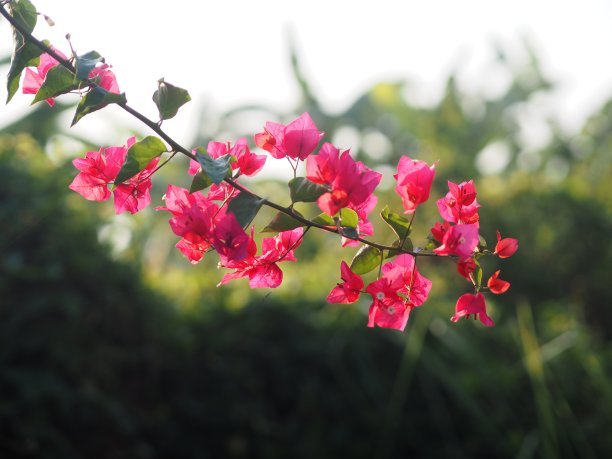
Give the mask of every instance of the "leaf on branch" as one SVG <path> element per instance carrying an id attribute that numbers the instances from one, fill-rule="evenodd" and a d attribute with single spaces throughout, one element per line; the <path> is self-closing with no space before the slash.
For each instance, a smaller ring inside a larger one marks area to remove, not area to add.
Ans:
<path id="1" fill-rule="evenodd" d="M 291 230 L 305 225 L 299 221 L 282 212 L 279 211 L 275 216 L 268 224 L 265 228 L 260 231 L 261 233 L 280 232 Z M 292 212 L 301 217 L 304 216 L 294 209 Z"/>
<path id="2" fill-rule="evenodd" d="M 345 237 L 351 239 L 356 239 L 360 236 L 359 235 L 357 231 L 356 228 L 348 227 L 340 227 L 339 230 L 339 234 L 340 234 Z"/>
<path id="3" fill-rule="evenodd" d="M 19 88 L 19 83 L 22 72 L 26 67 L 30 66 L 39 65 L 39 56 L 43 53 L 38 47 L 26 41 L 20 32 L 13 28 L 14 48 L 7 80 L 7 90 L 8 94 L 6 104 L 10 101 Z M 33 4 L 28 0 L 15 0 L 8 4 L 10 12 L 13 18 L 23 25 L 26 30 L 31 33 L 33 31 L 37 21 L 37 11 Z M 45 41 L 46 46 L 50 43 Z"/>
<path id="4" fill-rule="evenodd" d="M 191 100 L 191 98 L 187 90 L 175 86 L 165 82 L 163 78 L 158 81 L 158 88 L 154 93 L 152 98 L 157 107 L 159 112 L 160 120 L 165 120 L 173 118 L 177 113 L 179 108 L 186 103 Z"/>
<path id="5" fill-rule="evenodd" d="M 255 217 L 263 204 L 264 200 L 249 193 L 242 190 L 238 195 L 229 202 L 227 209 L 228 212 L 231 212 L 235 215 L 236 219 L 241 226 L 246 229 Z"/>
<path id="6" fill-rule="evenodd" d="M 198 148 L 196 152 L 196 158 L 202 169 L 203 173 L 207 175 L 214 184 L 220 184 L 227 175 L 231 169 L 230 166 L 232 159 L 232 155 L 224 155 L 216 159 L 211 158 L 204 148 Z"/>
<path id="7" fill-rule="evenodd" d="M 198 172 L 198 173 L 194 175 L 191 186 L 189 192 L 191 194 L 195 192 L 203 190 L 209 187 L 213 182 L 206 174 L 202 172 Z"/>
<path id="8" fill-rule="evenodd" d="M 325 186 L 312 182 L 304 177 L 296 177 L 288 182 L 292 202 L 316 202 L 321 195 L 329 191 Z"/>
<path id="9" fill-rule="evenodd" d="M 359 250 L 354 257 L 349 268 L 356 274 L 363 275 L 373 270 L 380 264 L 381 256 L 381 252 L 378 248 L 366 245 L 364 245 Z"/>
<path id="10" fill-rule="evenodd" d="M 340 218 L 341 226 L 349 228 L 356 229 L 358 225 L 358 217 L 357 213 L 353 210 L 348 208 L 342 208 L 339 213 Z"/>
<path id="11" fill-rule="evenodd" d="M 474 260 L 475 262 L 475 269 L 472 274 L 472 277 L 474 281 L 476 290 L 480 290 L 482 282 L 483 271 L 482 267 L 478 261 Z"/>
<path id="12" fill-rule="evenodd" d="M 380 215 L 383 219 L 393 230 L 398 237 L 402 240 L 410 234 L 411 230 L 410 225 L 410 221 L 403 216 L 402 215 L 390 212 L 388 206 L 385 206 Z"/>
<path id="13" fill-rule="evenodd" d="M 101 109 L 112 103 L 121 104 L 125 104 L 127 100 L 124 93 L 118 94 L 112 93 L 101 87 L 97 86 L 91 89 L 81 100 L 77 107 L 77 109 L 71 125 L 73 126 L 86 115 Z"/>
<path id="14" fill-rule="evenodd" d="M 142 140 L 134 144 L 128 149 L 126 159 L 115 180 L 115 184 L 121 183 L 129 179 L 147 167 L 151 160 L 159 156 L 163 153 L 167 151 L 166 145 L 158 138 L 154 136 L 147 136 Z"/>
<path id="15" fill-rule="evenodd" d="M 94 51 L 89 52 L 84 54 L 76 57 L 75 62 L 76 71 L 76 75 L 79 80 L 87 80 L 90 72 L 94 69 L 97 63 L 105 61 L 104 59 L 98 52 Z"/>
<path id="16" fill-rule="evenodd" d="M 82 83 L 75 79 L 75 75 L 70 71 L 61 65 L 57 65 L 48 70 L 44 81 L 34 98 L 32 104 L 67 93 L 80 88 Z"/>
<path id="17" fill-rule="evenodd" d="M 310 220 L 314 223 L 322 225 L 327 226 L 335 227 L 336 225 L 335 221 L 332 217 L 325 213 L 321 213 Z"/>

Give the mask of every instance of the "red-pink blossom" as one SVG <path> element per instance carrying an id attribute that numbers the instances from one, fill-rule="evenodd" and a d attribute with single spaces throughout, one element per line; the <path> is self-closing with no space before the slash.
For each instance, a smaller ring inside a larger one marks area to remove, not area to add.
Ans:
<path id="1" fill-rule="evenodd" d="M 426 300 L 432 285 L 431 281 L 420 274 L 416 266 L 414 257 L 409 254 L 401 254 L 393 261 L 382 266 L 382 276 L 367 286 L 366 292 L 372 295 L 373 301 L 370 307 L 368 326 L 372 327 L 376 325 L 384 328 L 392 328 L 401 330 L 405 328 L 410 312 L 414 307 L 422 305 Z"/>
<path id="2" fill-rule="evenodd" d="M 110 198 L 111 194 L 108 185 L 114 181 L 120 170 L 125 157 L 126 151 L 125 147 L 110 147 L 108 148 L 101 148 L 96 152 L 87 152 L 85 158 L 78 158 L 72 161 L 74 166 L 80 171 L 69 186 L 69 188 L 78 193 L 86 199 L 94 201 L 104 201 Z M 134 138 L 128 139 L 128 147 L 134 143 Z"/>
<path id="3" fill-rule="evenodd" d="M 416 265 L 414 256 L 407 254 L 401 254 L 395 258 L 395 260 L 387 263 L 382 266 L 382 272 L 384 277 L 389 279 L 393 288 L 399 293 L 405 295 L 409 303 L 413 306 L 420 306 L 425 302 L 431 289 L 432 282 L 420 274 Z"/>
<path id="4" fill-rule="evenodd" d="M 510 287 L 510 282 L 505 281 L 499 278 L 500 270 L 497 270 L 488 280 L 487 285 L 490 291 L 495 294 L 501 294 L 506 292 Z"/>
<path id="5" fill-rule="evenodd" d="M 88 76 L 89 79 L 98 80 L 97 84 L 101 87 L 112 93 L 119 94 L 120 90 L 114 73 L 111 69 L 111 66 L 107 64 L 103 64 L 93 68 L 90 72 Z"/>
<path id="6" fill-rule="evenodd" d="M 213 245 L 222 260 L 226 260 L 239 261 L 246 258 L 248 254 L 249 237 L 245 232 L 236 219 L 233 213 L 229 212 L 216 223 L 213 233 L 214 236 Z"/>
<path id="7" fill-rule="evenodd" d="M 214 230 L 216 223 L 225 215 L 219 209 L 218 205 L 210 201 L 200 193 L 190 194 L 188 190 L 170 184 L 166 193 L 163 198 L 166 205 L 158 207 L 155 210 L 166 210 L 174 216 L 168 221 L 174 234 L 183 238 L 176 246 L 192 263 L 197 263 L 202 259 L 205 253 L 212 245 L 214 238 Z"/>
<path id="8" fill-rule="evenodd" d="M 36 94 L 39 90 L 43 83 L 49 70 L 60 63 L 53 57 L 47 53 L 42 53 L 39 59 L 39 64 L 34 71 L 30 66 L 25 71 L 24 80 L 22 86 L 22 90 L 24 94 Z M 119 94 L 120 92 L 116 79 L 115 74 L 110 70 L 111 66 L 107 64 L 102 64 L 93 68 L 90 72 L 87 78 L 95 80 L 99 86 L 113 93 Z M 60 51 L 52 47 L 51 49 L 58 55 L 65 60 L 67 60 L 66 56 Z M 53 98 L 48 98 L 47 103 L 52 107 L 55 102 Z"/>
<path id="9" fill-rule="evenodd" d="M 267 122 L 264 131 L 255 135 L 255 142 L 257 146 L 269 152 L 273 157 L 278 158 L 288 157 L 295 160 L 305 160 L 314 150 L 323 136 L 323 132 L 318 130 L 308 113 L 304 113 L 286 126 L 281 124 L 271 122 Z"/>
<path id="10" fill-rule="evenodd" d="M 106 201 L 110 196 L 109 185 L 115 181 L 125 159 L 128 150 L 136 141 L 135 136 L 127 139 L 126 146 L 102 148 L 97 152 L 87 152 L 85 158 L 74 159 L 73 164 L 80 172 L 68 187 L 80 194 L 86 199 L 96 201 Z M 150 204 L 150 192 L 152 185 L 150 177 L 159 161 L 159 157 L 156 157 L 141 171 L 134 176 L 120 184 L 115 184 L 113 191 L 115 210 L 117 214 L 127 211 L 136 213 Z"/>
<path id="11" fill-rule="evenodd" d="M 373 300 L 369 310 L 368 319 L 368 327 L 378 326 L 384 328 L 388 328 L 400 330 L 404 330 L 407 323 L 412 306 L 406 302 L 398 294 L 390 279 L 386 277 L 382 277 L 367 286 L 366 291 L 372 296 Z"/>
<path id="12" fill-rule="evenodd" d="M 474 184 L 472 180 L 467 182 L 463 182 L 458 185 L 452 182 L 448 181 L 449 192 L 442 198 L 437 201 L 437 205 L 442 218 L 447 221 L 453 223 L 465 223 L 463 224 L 477 223 L 479 219 L 477 212 L 480 206 L 476 200 L 476 192 Z"/>
<path id="13" fill-rule="evenodd" d="M 296 261 L 293 251 L 300 245 L 304 229 L 300 227 L 293 230 L 281 232 L 272 238 L 265 238 L 262 242 L 262 255 L 256 256 L 257 247 L 253 238 L 253 228 L 251 231 L 246 258 L 240 261 L 230 260 L 222 260 L 222 266 L 234 269 L 234 272 L 225 275 L 219 284 L 219 286 L 237 278 L 248 277 L 250 288 L 277 288 L 282 282 L 283 274 L 277 263 L 285 261 Z"/>
<path id="14" fill-rule="evenodd" d="M 441 256 L 452 255 L 458 256 L 460 260 L 464 260 L 472 256 L 473 253 L 479 242 L 478 227 L 476 224 L 456 224 L 458 225 L 450 226 L 444 234 L 442 241 L 442 245 L 435 249 L 434 252 Z"/>
<path id="15" fill-rule="evenodd" d="M 174 246 L 194 265 L 203 259 L 206 253 L 211 247 L 210 243 L 205 240 L 196 234 L 191 234 L 189 239 L 183 238 Z"/>
<path id="16" fill-rule="evenodd" d="M 362 163 L 354 160 L 348 150 L 340 154 L 339 150 L 329 144 L 325 144 L 318 155 L 309 156 L 306 161 L 307 178 L 316 183 L 327 185 L 330 191 L 321 195 L 317 201 L 319 208 L 330 216 L 334 216 L 341 209 L 347 207 L 357 211 L 361 208 L 363 210 L 371 207 L 371 195 L 383 176 L 381 174 L 365 167 Z"/>
<path id="17" fill-rule="evenodd" d="M 429 166 L 424 161 L 418 160 L 414 160 L 406 156 L 402 156 L 397 167 L 397 172 L 394 176 L 397 182 L 395 190 L 401 198 L 406 213 L 411 214 L 415 211 L 418 205 L 428 200 L 435 173 L 435 165 Z"/>
<path id="18" fill-rule="evenodd" d="M 475 271 L 476 267 L 476 263 L 474 258 L 467 258 L 467 259 L 459 261 L 457 265 L 457 272 L 469 281 L 472 281 L 471 274 Z"/>
<path id="19" fill-rule="evenodd" d="M 359 298 L 360 293 L 364 286 L 364 283 L 361 277 L 353 272 L 345 261 L 341 261 L 341 278 L 343 282 L 336 285 L 329 294 L 327 298 L 327 302 L 332 303 L 338 303 L 345 304 L 354 303 Z"/>
<path id="20" fill-rule="evenodd" d="M 456 303 L 456 313 L 451 317 L 451 321 L 456 322 L 462 317 L 468 317 L 473 314 L 477 318 L 486 326 L 493 326 L 494 324 L 493 320 L 487 315 L 485 299 L 483 294 L 479 293 L 475 295 L 467 293 L 461 296 Z"/>
<path id="21" fill-rule="evenodd" d="M 517 251 L 518 247 L 518 243 L 517 239 L 509 238 L 501 238 L 501 235 L 499 231 L 496 232 L 497 238 L 497 242 L 494 254 L 498 255 L 501 258 L 507 258 L 513 255 Z"/>
<path id="22" fill-rule="evenodd" d="M 116 185 L 113 191 L 114 201 L 114 205 L 116 214 L 120 214 L 126 211 L 134 214 L 147 207 L 150 203 L 150 191 L 152 187 L 151 176 L 160 159 L 159 157 L 155 157 L 144 169 L 134 176 L 122 183 Z"/>
<path id="23" fill-rule="evenodd" d="M 36 94 L 42 85 L 49 69 L 59 64 L 57 60 L 47 53 L 42 53 L 39 59 L 39 64 L 34 71 L 31 67 L 25 68 L 25 74 L 22 86 L 22 92 L 25 94 Z M 50 48 L 57 54 L 64 59 L 67 59 L 65 55 L 55 47 Z M 54 98 L 48 98 L 47 103 L 52 107 L 55 103 Z"/>

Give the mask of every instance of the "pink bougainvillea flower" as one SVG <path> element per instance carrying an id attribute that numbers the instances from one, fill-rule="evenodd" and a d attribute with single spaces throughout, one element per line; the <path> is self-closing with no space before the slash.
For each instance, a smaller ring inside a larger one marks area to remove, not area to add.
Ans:
<path id="1" fill-rule="evenodd" d="M 429 166 L 425 162 L 418 160 L 414 160 L 406 156 L 402 156 L 397 167 L 397 172 L 394 176 L 397 182 L 395 189 L 396 193 L 400 196 L 406 213 L 411 215 L 415 211 L 418 205 L 428 200 L 435 173 L 435 165 Z"/>
<path id="2" fill-rule="evenodd" d="M 437 201 L 437 205 L 442 218 L 448 222 L 469 224 L 478 222 L 479 218 L 477 211 L 480 206 L 476 200 L 476 193 L 473 181 L 471 180 L 467 182 L 463 182 L 458 185 L 452 182 L 448 182 L 449 191 L 446 196 Z"/>
<path id="3" fill-rule="evenodd" d="M 262 242 L 262 255 L 256 256 L 257 247 L 253 238 L 253 228 L 251 231 L 246 258 L 240 261 L 228 260 L 222 260 L 222 266 L 234 269 L 234 272 L 225 275 L 219 284 L 219 286 L 237 278 L 248 277 L 250 288 L 277 288 L 282 282 L 283 274 L 277 263 L 285 261 L 296 261 L 293 251 L 300 245 L 303 235 L 303 228 L 299 227 L 293 230 L 281 232 L 272 238 L 265 238 Z"/>
<path id="4" fill-rule="evenodd" d="M 469 281 L 472 281 L 471 274 L 475 271 L 476 267 L 476 263 L 474 258 L 467 258 L 467 259 L 459 261 L 457 265 L 457 272 Z"/>
<path id="5" fill-rule="evenodd" d="M 93 79 L 101 87 L 112 93 L 119 94 L 120 90 L 114 72 L 110 70 L 111 66 L 107 64 L 103 64 L 96 67 L 89 72 L 88 78 Z"/>
<path id="6" fill-rule="evenodd" d="M 35 70 L 31 68 L 26 68 L 22 88 L 23 94 L 36 94 L 39 90 L 43 83 L 49 70 L 53 67 L 57 66 L 59 63 L 55 58 L 44 52 L 40 57 L 39 64 Z M 119 94 L 120 90 L 116 80 L 115 74 L 110 70 L 111 66 L 107 64 L 101 64 L 90 71 L 88 78 L 93 79 L 100 86 L 110 92 Z M 66 61 L 67 57 L 60 51 L 52 47 L 53 51 Z M 46 100 L 51 107 L 55 102 L 52 97 Z"/>
<path id="7" fill-rule="evenodd" d="M 517 239 L 509 238 L 501 238 L 501 235 L 499 231 L 496 232 L 497 238 L 497 242 L 494 254 L 498 255 L 501 258 L 508 258 L 516 252 L 518 248 L 518 243 Z"/>
<path id="8" fill-rule="evenodd" d="M 136 142 L 136 137 L 131 137 L 127 141 L 125 146 L 102 148 L 97 152 L 87 152 L 85 158 L 74 159 L 73 164 L 80 172 L 68 187 L 74 191 L 80 194 L 86 199 L 96 201 L 105 201 L 111 196 L 109 185 L 113 184 L 119 172 L 126 157 L 128 149 Z M 123 183 L 115 184 L 113 191 L 115 211 L 118 214 L 127 211 L 134 214 L 150 204 L 151 176 L 160 159 L 156 157 L 141 171 Z"/>
<path id="9" fill-rule="evenodd" d="M 401 254 L 395 258 L 393 262 L 386 263 L 382 268 L 383 277 L 388 278 L 392 286 L 399 293 L 404 294 L 411 306 L 420 306 L 425 302 L 431 289 L 432 282 L 420 274 L 416 266 L 414 257 L 409 254 Z"/>
<path id="10" fill-rule="evenodd" d="M 210 248 L 214 239 L 214 229 L 217 222 L 225 216 L 217 204 L 210 201 L 200 193 L 190 194 L 188 190 L 170 184 L 166 193 L 163 198 L 166 205 L 158 207 L 155 210 L 165 210 L 171 213 L 173 217 L 169 221 L 170 227 L 174 233 L 182 238 L 176 246 L 193 264 L 199 262 Z"/>
<path id="11" fill-rule="evenodd" d="M 432 284 L 430 280 L 421 275 L 416 267 L 414 257 L 408 254 L 402 254 L 393 261 L 385 264 L 382 268 L 383 275 L 377 280 L 367 285 L 366 292 L 372 295 L 373 301 L 370 307 L 368 324 L 369 328 L 375 326 L 403 330 L 407 323 L 410 312 L 414 307 L 422 305 L 426 301 Z"/>
<path id="12" fill-rule="evenodd" d="M 510 287 L 510 282 L 499 279 L 500 270 L 497 270 L 488 280 L 487 285 L 490 291 L 495 294 L 501 294 L 506 292 Z"/>
<path id="13" fill-rule="evenodd" d="M 203 259 L 207 251 L 210 249 L 211 245 L 206 241 L 197 235 L 192 233 L 190 239 L 182 238 L 175 246 L 192 264 L 196 264 Z"/>
<path id="14" fill-rule="evenodd" d="M 229 211 L 216 225 L 213 232 L 214 238 L 213 245 L 222 260 L 240 261 L 246 258 L 248 254 L 248 248 L 250 241 L 248 236 L 238 222 L 234 214 Z"/>
<path id="15" fill-rule="evenodd" d="M 340 209 L 347 207 L 357 212 L 362 211 L 361 219 L 366 220 L 367 209 L 371 209 L 371 195 L 381 179 L 382 175 L 366 167 L 360 162 L 355 161 L 348 150 L 341 154 L 337 148 L 325 143 L 318 155 L 309 156 L 306 161 L 307 178 L 311 181 L 328 186 L 330 191 L 321 195 L 317 201 L 319 208 L 330 216 L 336 215 Z"/>
<path id="16" fill-rule="evenodd" d="M 337 284 L 328 295 L 327 300 L 330 303 L 338 303 L 345 304 L 354 303 L 359 298 L 360 293 L 364 286 L 364 283 L 360 275 L 354 274 L 346 262 L 342 260 L 341 265 L 341 278 L 343 282 Z"/>
<path id="17" fill-rule="evenodd" d="M 382 277 L 367 286 L 366 292 L 372 296 L 373 301 L 369 308 L 368 321 L 368 327 L 378 326 L 382 328 L 389 328 L 403 331 L 407 323 L 412 306 L 407 303 L 399 296 L 390 279 L 386 277 Z"/>
<path id="18" fill-rule="evenodd" d="M 461 296 L 456 303 L 456 313 L 451 317 L 451 321 L 456 322 L 462 317 L 468 317 L 473 314 L 477 318 L 486 326 L 493 326 L 494 324 L 493 320 L 487 315 L 485 299 L 483 294 L 479 293 L 475 295 L 467 293 Z"/>
<path id="19" fill-rule="evenodd" d="M 473 253 L 479 242 L 478 225 L 474 224 L 457 224 L 448 228 L 443 237 L 441 246 L 435 249 L 434 252 L 441 256 L 454 255 L 458 256 L 460 260 L 464 260 L 472 256 Z"/>
<path id="20" fill-rule="evenodd" d="M 296 160 L 305 160 L 314 150 L 323 136 L 323 132 L 318 130 L 313 121 L 308 113 L 303 113 L 300 117 L 285 126 L 281 124 L 271 122 L 267 122 L 263 132 L 255 135 L 255 142 L 257 146 L 267 151 L 274 157 L 278 159 L 286 157 Z"/>
<path id="21" fill-rule="evenodd" d="M 73 164 L 80 172 L 69 186 L 69 188 L 78 193 L 86 199 L 94 201 L 104 201 L 110 198 L 111 194 L 108 185 L 114 181 L 119 172 L 124 161 L 127 149 L 135 142 L 135 138 L 133 137 L 127 140 L 127 148 L 123 147 L 115 147 L 101 148 L 96 152 L 87 152 L 85 158 L 78 158 L 73 160 Z"/>
<path id="22" fill-rule="evenodd" d="M 437 222 L 433 225 L 435 226 L 430 229 L 432 235 L 438 242 L 442 243 L 444 236 L 451 226 L 447 221 L 443 222 L 444 223 Z"/>
<path id="23" fill-rule="evenodd" d="M 134 214 L 147 207 L 150 203 L 150 191 L 152 187 L 151 176 L 161 158 L 157 157 L 152 159 L 150 163 L 144 169 L 134 176 L 122 183 L 116 185 L 113 191 L 115 211 L 117 215 L 127 211 Z"/>
<path id="24" fill-rule="evenodd" d="M 57 60 L 47 53 L 42 53 L 39 59 L 39 65 L 34 69 L 28 67 L 25 70 L 25 74 L 22 86 L 22 92 L 25 94 L 36 94 L 42 85 L 49 69 L 59 64 Z M 64 59 L 67 59 L 65 55 L 53 46 L 51 49 Z M 50 97 L 46 102 L 52 107 L 56 102 Z"/>
<path id="25" fill-rule="evenodd" d="M 214 141 L 208 142 L 207 151 L 211 158 L 216 159 L 229 154 L 235 157 L 237 161 L 232 161 L 231 166 L 233 170 L 239 169 L 242 175 L 252 176 L 259 172 L 263 167 L 267 158 L 263 155 L 252 154 L 249 149 L 245 138 L 240 138 L 233 146 L 230 141 L 225 143 Z M 192 158 L 188 172 L 190 175 L 194 175 L 202 170 L 200 164 Z M 196 155 L 196 149 L 192 152 Z"/>

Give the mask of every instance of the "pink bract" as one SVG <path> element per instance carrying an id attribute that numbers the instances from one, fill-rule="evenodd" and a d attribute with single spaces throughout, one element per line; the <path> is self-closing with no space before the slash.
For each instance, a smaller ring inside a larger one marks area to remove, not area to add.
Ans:
<path id="1" fill-rule="evenodd" d="M 484 296 L 481 292 L 475 295 L 467 293 L 461 296 L 456 303 L 456 313 L 451 317 L 451 321 L 456 322 L 462 317 L 468 317 L 471 315 L 475 315 L 485 326 L 493 326 L 494 324 L 493 320 L 486 314 L 486 305 Z"/>
<path id="2" fill-rule="evenodd" d="M 517 239 L 509 238 L 501 238 L 501 235 L 499 231 L 496 232 L 497 238 L 497 242 L 494 253 L 501 258 L 508 258 L 516 252 L 518 248 L 518 243 Z"/>
<path id="3" fill-rule="evenodd" d="M 429 166 L 424 161 L 414 160 L 406 156 L 402 156 L 398 164 L 397 172 L 394 176 L 397 182 L 395 189 L 396 193 L 401 197 L 405 213 L 412 214 L 416 209 L 418 205 L 428 200 L 435 173 L 435 165 Z"/>
<path id="4" fill-rule="evenodd" d="M 500 270 L 498 270 L 488 279 L 487 286 L 492 293 L 497 294 L 501 294 L 506 292 L 510 287 L 510 283 L 499 278 Z"/>
<path id="5" fill-rule="evenodd" d="M 286 126 L 278 123 L 267 122 L 264 131 L 255 135 L 255 143 L 261 148 L 269 152 L 274 157 L 278 159 L 286 157 L 296 160 L 305 160 L 314 150 L 323 136 L 323 132 L 319 131 L 308 113 L 304 113 Z"/>
<path id="6" fill-rule="evenodd" d="M 442 256 L 453 255 L 459 256 L 460 260 L 464 260 L 472 256 L 474 250 L 477 246 L 479 241 L 478 226 L 475 224 L 457 224 L 459 225 L 450 226 L 444 234 L 442 241 L 442 245 L 434 250 L 435 253 Z"/>
<path id="7" fill-rule="evenodd" d="M 452 223 L 461 223 L 466 224 L 478 222 L 479 217 L 477 212 L 480 206 L 476 200 L 476 191 L 472 180 L 467 182 L 463 182 L 458 185 L 452 182 L 448 182 L 449 191 L 445 197 L 437 201 L 437 205 L 441 216 L 445 220 Z"/>
<path id="8" fill-rule="evenodd" d="M 336 284 L 338 285 L 332 289 L 327 298 L 327 302 L 332 303 L 338 303 L 345 304 L 354 303 L 359 298 L 361 290 L 363 289 L 364 285 L 362 278 L 353 272 L 345 261 L 341 261 L 341 278 L 344 282 Z"/>

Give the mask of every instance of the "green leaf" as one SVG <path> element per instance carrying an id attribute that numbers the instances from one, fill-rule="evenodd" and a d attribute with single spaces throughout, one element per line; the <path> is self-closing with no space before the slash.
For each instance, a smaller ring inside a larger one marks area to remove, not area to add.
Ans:
<path id="1" fill-rule="evenodd" d="M 57 65 L 49 69 L 42 85 L 36 94 L 32 103 L 33 104 L 43 100 L 65 94 L 76 89 L 79 89 L 82 83 L 75 79 L 75 75 L 70 71 L 61 65 Z"/>
<path id="2" fill-rule="evenodd" d="M 379 266 L 381 259 L 381 251 L 377 248 L 368 245 L 364 245 L 358 251 L 352 261 L 350 267 L 353 272 L 360 275 L 366 274 Z"/>
<path id="3" fill-rule="evenodd" d="M 214 184 L 220 184 L 230 171 L 230 164 L 232 161 L 231 155 L 224 155 L 216 159 L 211 158 L 204 148 L 198 148 L 196 152 L 196 158 L 202 169 L 203 173 L 207 175 Z"/>
<path id="4" fill-rule="evenodd" d="M 304 177 L 298 177 L 289 181 L 288 184 L 290 190 L 290 194 L 292 202 L 316 202 L 321 195 L 329 191 L 325 186 L 312 182 Z"/>
<path id="5" fill-rule="evenodd" d="M 227 207 L 227 212 L 233 212 L 239 224 L 246 229 L 255 217 L 263 204 L 264 200 L 249 193 L 243 191 L 230 201 Z"/>
<path id="6" fill-rule="evenodd" d="M 472 277 L 475 283 L 476 290 L 480 290 L 482 281 L 483 274 L 483 270 L 482 267 L 479 262 L 475 260 L 475 265 L 476 265 L 475 269 L 472 274 Z"/>
<path id="7" fill-rule="evenodd" d="M 158 81 L 158 88 L 153 95 L 153 100 L 157 107 L 159 112 L 160 120 L 165 120 L 173 118 L 177 113 L 179 108 L 186 103 L 191 100 L 191 98 L 187 90 L 175 86 L 165 82 L 163 78 Z"/>
<path id="8" fill-rule="evenodd" d="M 147 136 L 142 140 L 134 144 L 128 149 L 126 159 L 115 180 L 116 184 L 122 183 L 135 175 L 147 167 L 151 160 L 159 156 L 163 153 L 167 151 L 166 145 L 158 138 L 154 136 Z"/>
<path id="9" fill-rule="evenodd" d="M 350 239 L 356 239 L 360 236 L 359 235 L 356 229 L 351 227 L 340 227 L 339 230 L 339 234 Z"/>
<path id="10" fill-rule="evenodd" d="M 357 213 L 353 210 L 348 208 L 342 208 L 339 213 L 340 214 L 341 226 L 355 229 L 358 225 L 358 217 Z"/>
<path id="11" fill-rule="evenodd" d="M 22 72 L 26 67 L 31 66 L 38 65 L 39 61 L 38 59 L 42 52 L 38 47 L 26 41 L 20 32 L 13 28 L 13 38 L 14 44 L 13 53 L 7 79 L 7 103 L 10 101 L 19 88 L 19 83 Z M 31 33 L 36 25 L 37 19 L 36 7 L 28 0 L 15 0 L 8 4 L 10 13 L 13 18 L 23 25 L 26 30 Z M 46 46 L 50 43 L 45 41 Z"/>
<path id="12" fill-rule="evenodd" d="M 261 230 L 262 233 L 275 232 L 280 232 L 294 229 L 298 227 L 304 226 L 304 224 L 297 220 L 282 212 L 278 212 L 275 216 L 265 228 Z M 292 211 L 298 216 L 303 217 L 300 213 L 295 210 Z"/>
<path id="13" fill-rule="evenodd" d="M 310 220 L 314 223 L 326 226 L 330 226 L 334 227 L 336 226 L 336 222 L 335 221 L 332 217 L 325 213 L 322 213 Z"/>
<path id="14" fill-rule="evenodd" d="M 110 92 L 103 88 L 96 86 L 89 91 L 81 100 L 77 107 L 71 126 L 75 125 L 78 121 L 88 114 L 94 112 L 103 108 L 110 103 L 125 104 L 127 101 L 124 93 L 118 94 Z"/>
<path id="15" fill-rule="evenodd" d="M 198 172 L 194 177 L 190 189 L 190 194 L 208 188 L 213 182 L 207 175 L 202 172 Z"/>
<path id="16" fill-rule="evenodd" d="M 385 206 L 380 215 L 383 219 L 393 230 L 398 237 L 402 240 L 410 234 L 410 221 L 402 215 L 390 212 L 388 206 Z"/>
<path id="17" fill-rule="evenodd" d="M 76 57 L 75 62 L 76 71 L 76 75 L 79 80 L 87 80 L 90 72 L 95 67 L 97 63 L 105 61 L 99 53 L 95 51 L 91 51 L 87 53 Z"/>
<path id="18" fill-rule="evenodd" d="M 485 238 L 481 235 L 479 235 L 479 240 L 478 247 L 480 251 L 486 250 L 487 248 L 487 242 Z"/>

